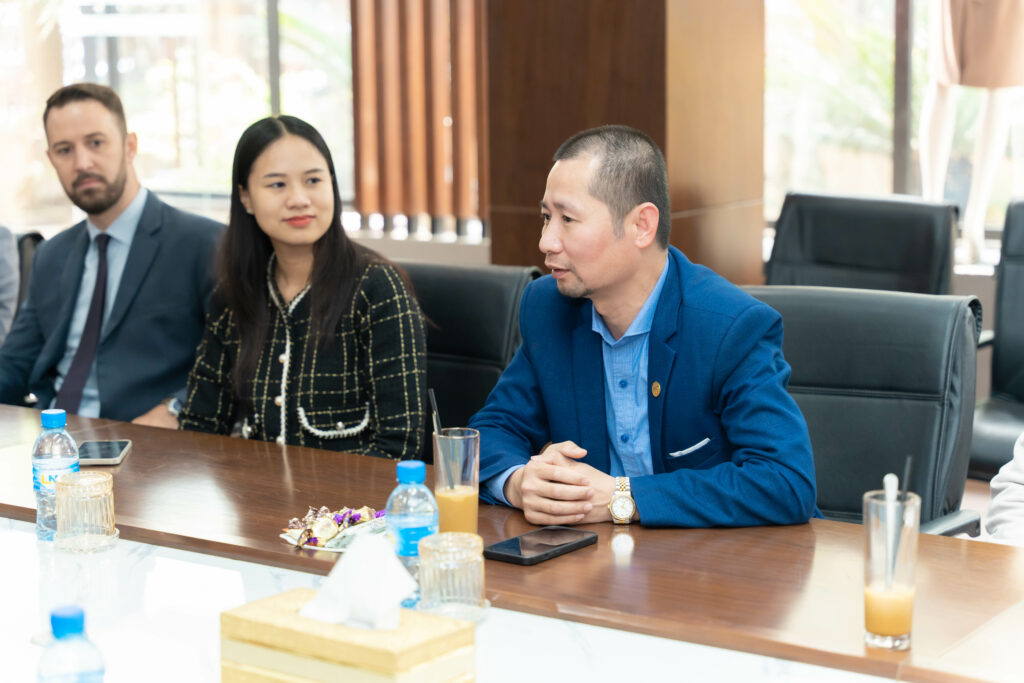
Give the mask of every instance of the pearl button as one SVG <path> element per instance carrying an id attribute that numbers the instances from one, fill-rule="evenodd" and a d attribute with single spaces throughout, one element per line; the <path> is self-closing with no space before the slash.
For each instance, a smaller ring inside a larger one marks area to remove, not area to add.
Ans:
<path id="1" fill-rule="evenodd" d="M 279 445 L 285 445 L 285 438 L 283 434 L 277 437 L 276 442 Z"/>
<path id="2" fill-rule="evenodd" d="M 336 423 L 336 429 L 340 431 L 340 430 L 344 430 L 344 423 L 340 421 Z"/>
<path id="3" fill-rule="evenodd" d="M 283 353 L 279 355 L 278 359 L 280 363 L 285 363 L 287 360 L 287 353 Z"/>
<path id="4" fill-rule="evenodd" d="M 279 395 L 274 397 L 274 402 L 276 406 L 281 406 L 283 402 L 283 397 Z"/>

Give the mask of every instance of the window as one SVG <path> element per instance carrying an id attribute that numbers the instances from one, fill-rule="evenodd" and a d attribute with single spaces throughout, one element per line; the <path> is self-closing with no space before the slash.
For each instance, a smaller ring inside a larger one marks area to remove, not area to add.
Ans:
<path id="1" fill-rule="evenodd" d="M 325 0 L 236 0 L 225 2 L 139 0 L 101 3 L 61 2 L 22 2 L 0 0 L 0 60 L 7 75 L 0 83 L 0 141 L 12 156 L 0 169 L 0 222 L 18 231 L 37 229 L 49 234 L 80 218 L 67 200 L 45 156 L 45 138 L 40 119 L 46 97 L 63 84 L 81 80 L 112 85 L 122 97 L 130 129 L 138 134 L 140 151 L 135 165 L 144 184 L 178 206 L 225 220 L 234 146 L 245 127 L 274 110 L 273 92 L 279 93 L 281 111 L 307 120 L 321 131 L 332 149 L 343 196 L 352 195 L 352 119 L 348 3 Z M 277 21 L 268 21 L 268 11 L 275 12 Z"/>
<path id="2" fill-rule="evenodd" d="M 765 214 L 768 221 L 777 218 L 785 193 L 790 190 L 871 194 L 886 194 L 892 191 L 892 160 L 894 41 L 893 0 L 864 0 L 857 2 L 838 2 L 834 0 L 773 0 L 765 4 L 766 55 L 765 118 Z"/>
<path id="3" fill-rule="evenodd" d="M 786 191 L 796 190 L 853 194 L 889 194 L 894 189 L 894 123 L 898 98 L 894 84 L 898 0 L 773 0 L 765 3 L 766 49 L 764 218 L 775 221 Z M 906 0 L 909 5 L 910 74 L 907 119 L 910 127 L 903 151 L 907 159 L 906 189 L 911 193 L 921 193 L 918 141 L 922 100 L 928 81 L 929 13 L 939 5 L 928 0 Z M 1001 229 L 1008 200 L 1024 194 L 1024 98 L 1019 90 L 1010 109 L 1009 143 L 996 174 L 985 219 L 990 231 Z M 945 198 L 960 205 L 963 217 L 971 178 L 973 147 L 978 131 L 979 88 L 958 88 L 956 126 L 946 179 Z"/>

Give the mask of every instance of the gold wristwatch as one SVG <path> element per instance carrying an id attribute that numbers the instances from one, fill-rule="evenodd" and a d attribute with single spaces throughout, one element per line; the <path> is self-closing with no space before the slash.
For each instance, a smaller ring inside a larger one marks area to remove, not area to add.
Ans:
<path id="1" fill-rule="evenodd" d="M 616 489 L 607 505 L 615 524 L 630 524 L 636 510 L 635 502 L 632 497 L 629 479 L 626 477 L 615 477 Z"/>

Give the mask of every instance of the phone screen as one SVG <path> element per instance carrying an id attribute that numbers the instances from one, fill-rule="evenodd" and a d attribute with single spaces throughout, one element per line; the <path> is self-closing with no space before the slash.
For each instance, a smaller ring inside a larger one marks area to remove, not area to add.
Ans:
<path id="1" fill-rule="evenodd" d="M 79 458 L 80 464 L 90 465 L 105 464 L 117 464 L 121 462 L 130 448 L 131 440 L 105 440 L 103 441 L 83 441 L 79 446 Z"/>
<path id="2" fill-rule="evenodd" d="M 547 559 L 596 542 L 597 533 L 568 527 L 550 526 L 493 544 L 485 549 L 484 556 L 516 562 L 530 563 Z"/>

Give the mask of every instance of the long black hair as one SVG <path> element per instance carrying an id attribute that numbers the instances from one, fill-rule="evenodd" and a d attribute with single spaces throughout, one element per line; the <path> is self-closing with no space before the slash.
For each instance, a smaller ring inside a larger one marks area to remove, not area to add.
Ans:
<path id="1" fill-rule="evenodd" d="M 341 200 L 332 157 L 322 137 L 313 126 L 295 117 L 282 115 L 262 119 L 249 126 L 240 138 L 234 154 L 229 222 L 222 241 L 217 264 L 220 295 L 225 305 L 235 314 L 240 338 L 239 354 L 232 372 L 232 383 L 237 397 L 247 405 L 249 379 L 254 376 L 260 355 L 269 335 L 269 296 L 267 284 L 267 266 L 274 249 L 271 242 L 242 204 L 239 190 L 248 187 L 249 176 L 256 160 L 270 144 L 287 135 L 295 135 L 308 141 L 323 155 L 329 169 L 334 199 L 334 210 L 329 228 L 313 247 L 314 259 L 308 296 L 311 313 L 310 332 L 316 334 L 318 344 L 327 348 L 334 340 L 334 332 L 341 317 L 349 309 L 359 277 L 368 264 L 382 260 L 376 253 L 351 241 L 340 224 Z"/>

